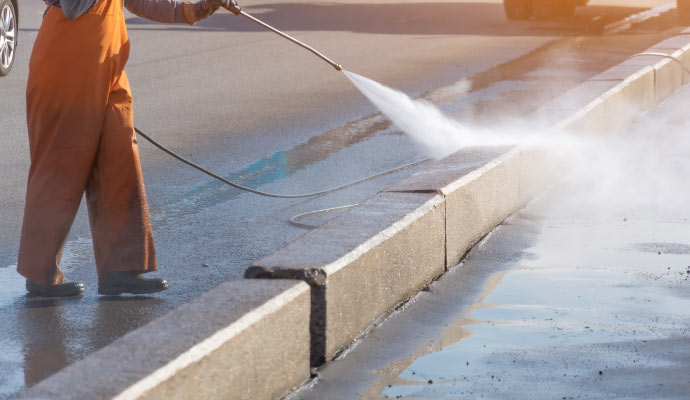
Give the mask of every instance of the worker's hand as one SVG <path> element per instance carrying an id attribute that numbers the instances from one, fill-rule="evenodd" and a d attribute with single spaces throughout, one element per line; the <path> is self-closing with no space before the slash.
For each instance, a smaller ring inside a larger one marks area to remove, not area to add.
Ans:
<path id="1" fill-rule="evenodd" d="M 240 14 L 241 10 L 241 8 L 236 0 L 225 0 L 224 2 L 223 0 L 221 6 L 232 12 L 233 14 L 238 15 Z M 218 1 L 220 0 L 215 0 Z"/>
<path id="2" fill-rule="evenodd" d="M 206 0 L 206 1 L 214 6 L 216 10 L 221 7 L 228 9 L 237 8 L 239 9 L 239 6 L 236 0 Z"/>
<path id="3" fill-rule="evenodd" d="M 226 8 L 234 12 L 233 9 L 239 10 L 239 6 L 235 0 L 201 0 L 193 4 L 189 3 L 183 3 L 183 11 L 185 18 L 189 24 L 193 25 L 197 22 L 210 16 L 221 7 Z"/>

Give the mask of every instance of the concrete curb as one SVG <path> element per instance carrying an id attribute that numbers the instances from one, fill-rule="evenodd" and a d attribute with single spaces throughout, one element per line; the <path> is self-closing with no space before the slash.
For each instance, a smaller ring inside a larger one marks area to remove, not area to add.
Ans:
<path id="1" fill-rule="evenodd" d="M 466 148 L 432 165 L 390 188 L 379 193 L 356 208 L 312 231 L 251 266 L 246 272 L 245 278 L 301 279 L 312 286 L 312 365 L 316 366 L 335 357 L 371 324 L 398 304 L 408 299 L 446 269 L 456 265 L 470 248 L 511 214 L 521 208 L 561 174 L 562 163 L 537 143 L 512 147 Z M 680 65 L 674 60 L 657 56 L 638 56 L 630 59 L 596 76 L 539 109 L 533 117 L 542 120 L 554 134 L 565 131 L 597 134 L 620 131 L 640 112 L 653 106 L 689 79 Z M 690 63 L 690 29 L 677 36 L 663 41 L 647 51 L 665 53 Z M 434 253 L 444 251 L 443 269 Z"/>
<path id="2" fill-rule="evenodd" d="M 273 399 L 281 397 L 309 378 L 309 329 L 310 289 L 305 283 L 294 281 L 231 280 L 220 285 L 187 304 L 180 306 L 166 315 L 141 328 L 131 332 L 107 346 L 39 383 L 19 396 L 23 399 L 171 399 L 217 398 L 236 399 Z"/>
<path id="3" fill-rule="evenodd" d="M 471 147 L 460 150 L 392 187 L 387 191 L 406 192 L 435 192 L 443 196 L 445 203 L 446 221 L 445 225 L 446 261 L 446 269 L 456 265 L 465 253 L 489 231 L 504 219 L 521 207 L 523 203 L 520 198 L 520 153 L 512 147 Z"/>
<path id="4" fill-rule="evenodd" d="M 349 344 L 379 316 L 391 309 L 403 299 L 411 297 L 445 271 L 445 210 L 443 197 L 433 193 L 401 193 L 381 192 L 341 217 L 335 219 L 308 233 L 277 252 L 252 265 L 244 276 L 248 278 L 304 279 L 312 288 L 312 365 L 318 365 L 335 357 L 345 344 Z"/>

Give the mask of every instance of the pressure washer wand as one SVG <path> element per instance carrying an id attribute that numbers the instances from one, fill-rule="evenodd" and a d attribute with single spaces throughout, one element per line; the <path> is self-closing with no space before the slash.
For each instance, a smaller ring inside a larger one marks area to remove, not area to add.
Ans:
<path id="1" fill-rule="evenodd" d="M 294 38 L 271 26 L 265 23 L 245 12 L 241 8 L 235 1 L 230 6 L 224 7 L 229 11 L 236 15 L 240 15 L 259 25 L 308 50 L 328 63 L 338 71 L 342 71 L 342 66 L 336 63 L 315 49 L 308 45 Z"/>

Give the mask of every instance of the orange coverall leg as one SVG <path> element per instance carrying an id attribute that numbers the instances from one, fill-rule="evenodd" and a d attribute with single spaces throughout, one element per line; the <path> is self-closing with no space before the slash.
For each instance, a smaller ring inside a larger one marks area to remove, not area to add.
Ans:
<path id="1" fill-rule="evenodd" d="M 28 181 L 24 219 L 19 252 L 18 272 L 30 280 L 43 285 L 59 284 L 64 277 L 59 267 L 62 250 L 82 197 L 86 193 L 96 262 L 99 276 L 110 271 L 150 271 L 156 269 L 155 253 L 132 116 L 132 100 L 129 85 L 124 69 L 129 53 L 129 46 L 121 0 L 99 0 L 88 13 L 74 20 L 67 19 L 59 8 L 51 7 L 45 16 L 33 49 L 27 91 L 27 115 L 31 162 Z"/>

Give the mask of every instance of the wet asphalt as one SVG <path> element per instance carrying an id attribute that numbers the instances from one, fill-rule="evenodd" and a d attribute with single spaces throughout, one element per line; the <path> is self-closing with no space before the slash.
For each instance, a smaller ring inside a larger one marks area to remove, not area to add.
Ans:
<path id="1" fill-rule="evenodd" d="M 356 398 L 453 399 L 687 399 L 690 389 L 690 215 L 687 208 L 690 192 L 684 183 L 690 170 L 687 108 L 690 104 L 690 87 L 685 86 L 662 105 L 644 115 L 617 140 L 595 141 L 581 147 L 578 140 L 568 142 L 573 174 L 500 225 L 469 253 L 465 260 L 390 317 L 336 361 L 323 368 L 309 386 L 294 394 L 290 399 Z"/>
<path id="2" fill-rule="evenodd" d="M 127 68 L 135 97 L 135 125 L 175 150 L 230 179 L 261 190 L 283 193 L 309 192 L 344 183 L 425 157 L 422 153 L 375 111 L 344 77 L 300 49 L 227 14 L 218 14 L 196 27 L 154 25 L 129 15 L 128 21 L 133 48 Z M 0 133 L 6 142 L 0 150 L 0 319 L 0 398 L 8 397 L 229 278 L 240 278 L 249 264 L 303 234 L 304 230 L 287 224 L 292 215 L 320 208 L 359 202 L 414 171 L 408 171 L 327 196 L 306 200 L 281 200 L 258 197 L 221 185 L 170 159 L 145 142 L 140 145 L 161 271 L 154 274 L 167 278 L 172 288 L 154 296 L 98 297 L 95 288 L 97 281 L 84 209 L 80 211 L 67 244 L 61 265 L 70 279 L 83 281 L 87 288 L 83 298 L 64 300 L 26 298 L 23 279 L 14 272 L 28 159 L 23 98 L 30 47 L 40 23 L 42 5 L 22 1 L 19 57 L 12 74 L 0 80 Z M 679 29 L 671 13 L 635 31 L 635 35 L 601 36 L 603 26 L 663 1 L 640 1 L 624 5 L 601 1 L 579 10 L 574 18 L 562 21 L 505 22 L 500 2 L 366 5 L 357 3 L 326 6 L 314 3 L 254 3 L 246 10 L 298 36 L 352 70 L 414 95 L 424 95 L 461 120 L 506 125 L 564 90 Z M 469 77 L 473 90 L 464 96 L 454 84 Z"/>

